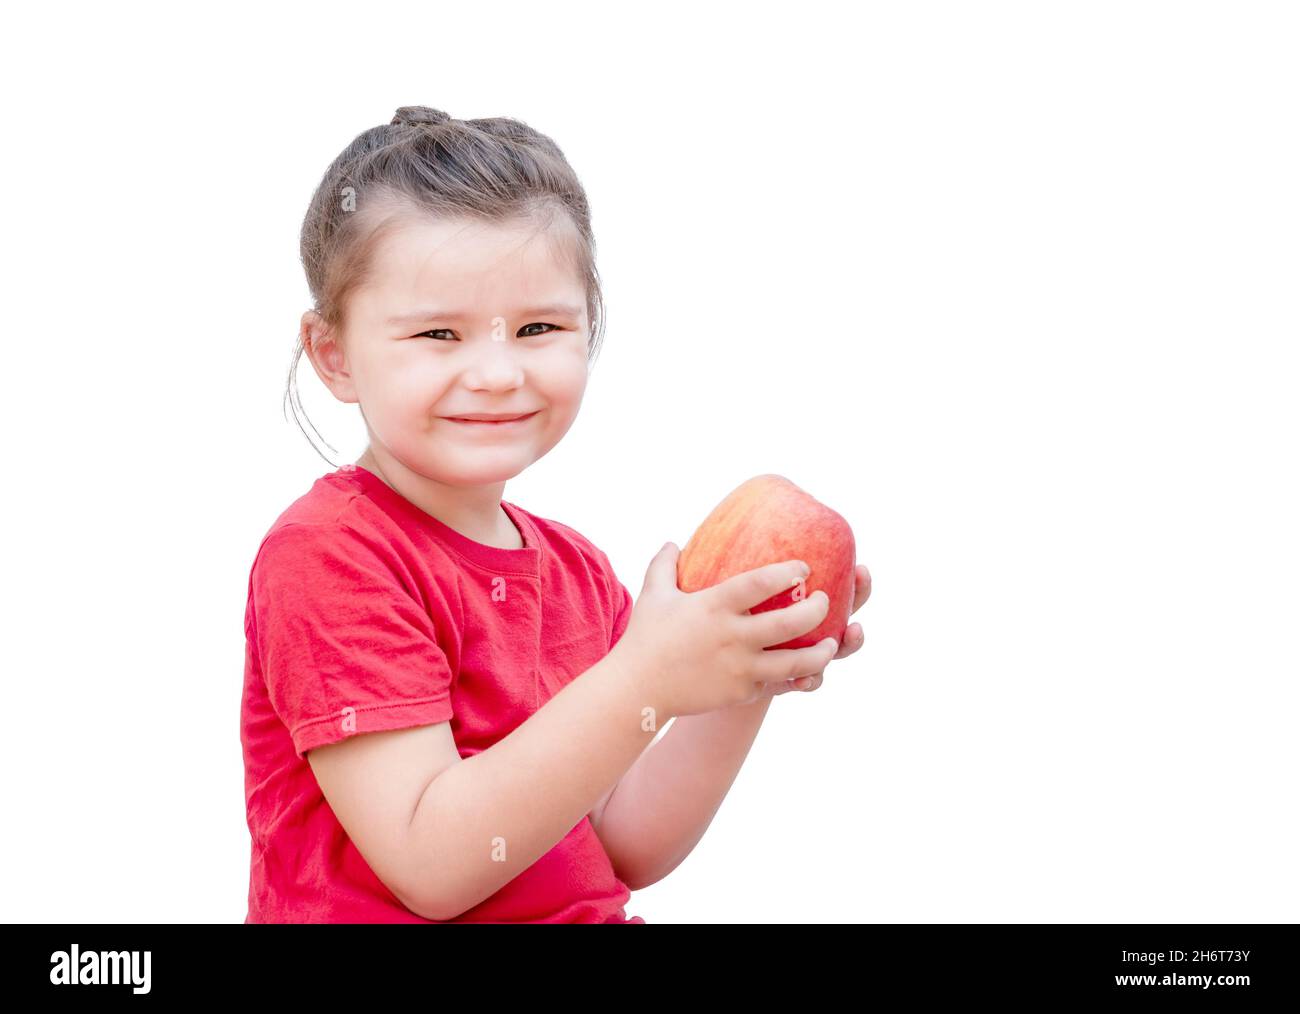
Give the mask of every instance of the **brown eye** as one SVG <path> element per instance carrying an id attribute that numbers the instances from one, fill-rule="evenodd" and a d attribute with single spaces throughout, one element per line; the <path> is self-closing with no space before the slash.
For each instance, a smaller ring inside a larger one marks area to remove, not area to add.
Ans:
<path id="1" fill-rule="evenodd" d="M 525 328 L 521 328 L 521 332 L 527 328 L 538 326 L 550 328 L 554 330 L 561 330 L 558 326 L 552 324 L 539 322 L 536 322 L 525 326 Z M 537 334 L 543 334 L 549 332 L 541 332 Z M 537 336 L 536 334 L 529 336 Z"/>
<path id="2" fill-rule="evenodd" d="M 444 333 L 448 334 L 453 333 L 448 329 L 435 329 L 416 334 L 412 337 L 419 337 L 432 336 Z"/>

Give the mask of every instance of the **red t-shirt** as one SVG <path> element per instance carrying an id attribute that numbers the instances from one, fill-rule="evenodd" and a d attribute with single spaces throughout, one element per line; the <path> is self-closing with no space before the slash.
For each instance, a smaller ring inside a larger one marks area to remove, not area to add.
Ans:
<path id="1" fill-rule="evenodd" d="M 246 656 L 241 725 L 251 864 L 247 922 L 430 922 L 407 909 L 374 874 L 329 807 L 305 757 L 306 751 L 356 734 L 449 722 L 462 759 L 489 748 L 537 711 L 560 689 L 606 655 L 626 629 L 633 600 L 603 553 L 573 529 L 503 501 L 502 507 L 523 535 L 523 549 L 497 548 L 473 541 L 418 508 L 361 466 L 349 465 L 321 477 L 275 521 L 260 545 L 250 572 L 245 622 Z M 630 889 L 618 878 L 587 816 L 559 842 L 508 884 L 451 922 L 645 922 L 624 912 Z"/>

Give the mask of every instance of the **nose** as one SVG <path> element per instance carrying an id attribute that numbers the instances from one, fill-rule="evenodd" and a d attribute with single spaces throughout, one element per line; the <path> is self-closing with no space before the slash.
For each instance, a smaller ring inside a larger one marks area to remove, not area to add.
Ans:
<path id="1" fill-rule="evenodd" d="M 521 386 L 524 380 L 524 372 L 513 344 L 508 338 L 504 340 L 490 340 L 473 343 L 478 346 L 472 352 L 473 360 L 465 367 L 464 382 L 470 390 L 496 391 L 507 391 Z"/>

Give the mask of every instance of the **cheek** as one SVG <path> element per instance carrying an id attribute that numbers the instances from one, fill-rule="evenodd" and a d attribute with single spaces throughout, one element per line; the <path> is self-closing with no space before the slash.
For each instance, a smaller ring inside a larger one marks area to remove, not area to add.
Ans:
<path id="1" fill-rule="evenodd" d="M 549 402 L 557 406 L 566 405 L 576 405 L 580 403 L 588 380 L 588 369 L 584 345 L 579 354 L 568 348 L 556 348 L 545 360 L 534 373 L 536 385 Z"/>
<path id="2" fill-rule="evenodd" d="M 447 386 L 447 373 L 428 358 L 409 356 L 395 358 L 377 371 L 371 382 L 371 389 L 384 404 L 383 411 L 396 416 L 427 415 L 430 409 L 442 396 Z"/>

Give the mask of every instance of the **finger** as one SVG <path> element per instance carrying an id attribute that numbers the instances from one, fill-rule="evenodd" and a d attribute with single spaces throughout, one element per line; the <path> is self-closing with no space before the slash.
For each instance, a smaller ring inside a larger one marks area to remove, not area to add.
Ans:
<path id="1" fill-rule="evenodd" d="M 827 615 L 830 605 L 829 596 L 822 589 L 817 589 L 811 595 L 788 606 L 751 615 L 743 621 L 743 629 L 754 645 L 761 647 L 781 644 L 814 630 Z"/>
<path id="2" fill-rule="evenodd" d="M 755 686 L 759 689 L 760 695 L 765 698 L 778 696 L 792 692 L 802 691 L 808 686 L 807 681 L 814 677 L 805 676 L 787 680 L 779 680 L 768 683 L 756 681 Z"/>
<path id="3" fill-rule="evenodd" d="M 780 680 L 770 683 L 756 683 L 757 687 L 762 688 L 760 692 L 762 697 L 773 697 L 792 692 L 811 692 L 817 689 L 823 684 L 824 672 L 785 680 Z"/>
<path id="4" fill-rule="evenodd" d="M 855 593 L 854 604 L 850 612 L 850 616 L 863 606 L 870 596 L 872 587 L 872 580 L 868 568 L 864 565 L 858 565 L 855 570 Z"/>
<path id="5" fill-rule="evenodd" d="M 755 681 L 755 686 L 759 692 L 760 698 L 770 698 L 794 691 L 796 689 L 794 685 L 794 680 L 767 682 Z"/>
<path id="6" fill-rule="evenodd" d="M 839 643 L 833 638 L 826 638 L 812 646 L 789 649 L 776 649 L 762 652 L 763 657 L 756 664 L 756 676 L 764 682 L 775 682 L 821 673 L 832 659 Z"/>
<path id="7" fill-rule="evenodd" d="M 860 624 L 856 623 L 850 625 L 844 636 L 839 649 L 833 659 L 839 659 L 849 656 L 861 648 L 865 640 L 863 629 Z"/>
<path id="8" fill-rule="evenodd" d="M 741 614 L 781 593 L 800 587 L 810 573 L 810 568 L 801 560 L 787 560 L 762 566 L 733 576 L 706 590 L 719 598 L 725 608 L 734 613 Z"/>
<path id="9" fill-rule="evenodd" d="M 677 561 L 681 550 L 673 543 L 668 541 L 650 561 L 643 584 L 642 592 L 660 585 L 669 585 L 677 589 Z"/>

